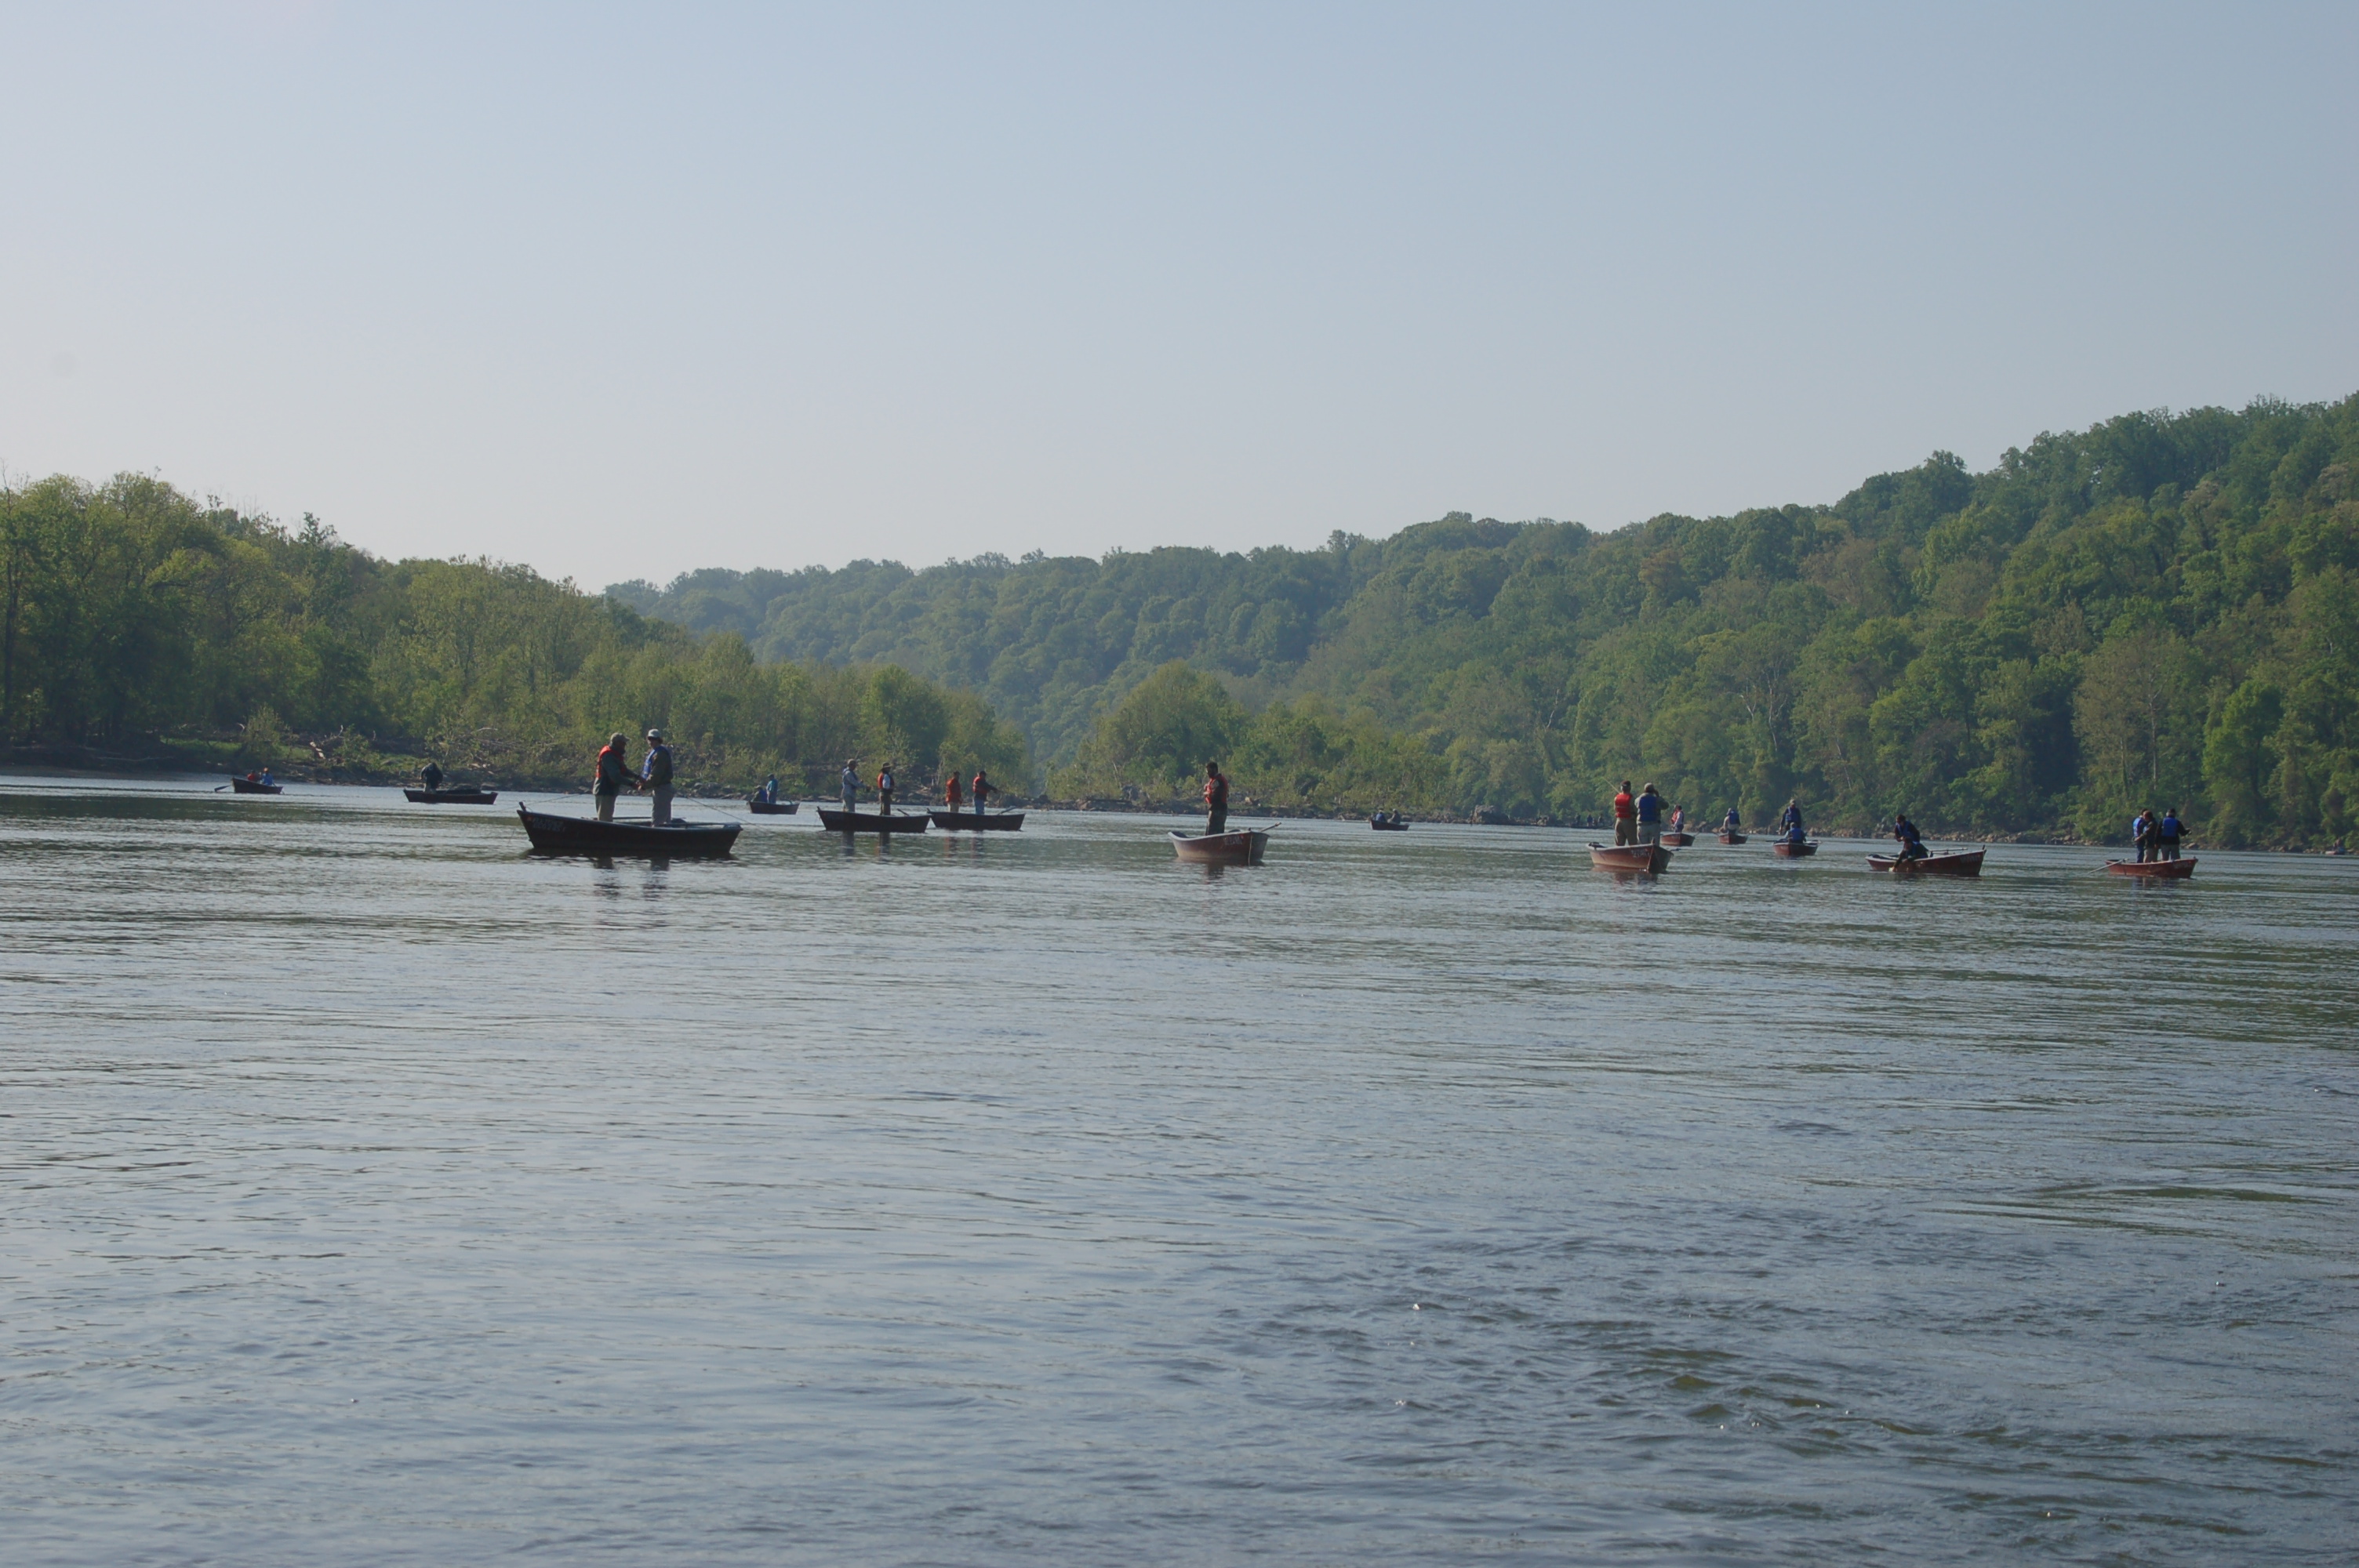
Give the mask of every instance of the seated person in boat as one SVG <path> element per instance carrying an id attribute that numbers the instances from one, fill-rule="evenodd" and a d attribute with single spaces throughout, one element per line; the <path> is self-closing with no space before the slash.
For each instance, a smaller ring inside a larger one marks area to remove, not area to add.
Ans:
<path id="1" fill-rule="evenodd" d="M 420 778 L 424 788 L 430 792 L 439 792 L 442 787 L 444 774 L 437 763 L 429 759 L 420 771 Z"/>
<path id="2" fill-rule="evenodd" d="M 1929 858 L 1930 853 L 1923 842 L 1919 828 L 1906 816 L 1905 812 L 1897 812 L 1895 818 L 1893 837 L 1900 843 L 1899 860 L 1912 860 Z"/>
<path id="3" fill-rule="evenodd" d="M 622 732 L 613 732 L 607 744 L 597 755 L 593 778 L 593 795 L 598 821 L 613 821 L 615 800 L 631 777 L 626 757 L 627 737 Z"/>
<path id="4" fill-rule="evenodd" d="M 1731 834 L 1740 833 L 1742 829 L 1740 814 L 1736 806 L 1731 806 L 1721 824 L 1720 829 L 1723 833 Z"/>
<path id="5" fill-rule="evenodd" d="M 943 786 L 946 812 L 951 815 L 958 815 L 962 808 L 962 785 L 958 772 L 954 767 L 950 770 Z"/>
<path id="6" fill-rule="evenodd" d="M 1799 807 L 1798 799 L 1790 798 L 1780 817 L 1780 837 L 1789 843 L 1800 843 L 1805 841 L 1807 836 L 1802 815 Z"/>
<path id="7" fill-rule="evenodd" d="M 1637 841 L 1644 843 L 1655 843 L 1659 838 L 1664 802 L 1651 781 L 1647 783 L 1634 803 Z"/>
<path id="8" fill-rule="evenodd" d="M 1230 788 L 1229 782 L 1220 770 L 1216 762 L 1209 759 L 1205 765 L 1206 776 L 1203 791 L 1203 798 L 1207 811 L 1206 836 L 1217 836 L 1225 830 Z"/>

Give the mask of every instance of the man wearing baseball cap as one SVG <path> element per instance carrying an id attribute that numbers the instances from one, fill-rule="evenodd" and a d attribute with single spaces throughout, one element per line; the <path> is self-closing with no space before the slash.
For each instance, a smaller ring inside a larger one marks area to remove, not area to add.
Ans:
<path id="1" fill-rule="evenodd" d="M 647 745 L 641 770 L 640 787 L 652 795 L 652 821 L 654 826 L 662 827 L 670 825 L 673 793 L 673 755 L 659 729 L 649 729 L 646 734 Z"/>

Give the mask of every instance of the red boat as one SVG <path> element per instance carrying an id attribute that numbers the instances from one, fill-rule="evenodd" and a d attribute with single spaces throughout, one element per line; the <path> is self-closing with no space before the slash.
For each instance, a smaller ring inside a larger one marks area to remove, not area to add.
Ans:
<path id="1" fill-rule="evenodd" d="M 1625 874 L 1658 875 L 1670 864 L 1671 851 L 1659 843 L 1609 847 L 1592 843 L 1588 847 L 1593 869 Z"/>
<path id="2" fill-rule="evenodd" d="M 1215 834 L 1190 834 L 1174 830 L 1169 835 L 1179 859 L 1185 861 L 1243 864 L 1261 864 L 1269 837 L 1270 829 L 1251 830 L 1247 829 Z"/>
<path id="3" fill-rule="evenodd" d="M 1809 840 L 1798 841 L 1780 838 L 1772 842 L 1773 852 L 1777 856 L 1788 858 L 1798 858 L 1814 855 L 1820 847 L 1817 842 Z"/>
<path id="4" fill-rule="evenodd" d="M 1659 840 L 1662 844 L 1674 848 L 1683 848 L 1690 846 L 1694 841 L 1694 836 L 1690 833 L 1682 831 L 1665 831 L 1659 837 Z"/>
<path id="5" fill-rule="evenodd" d="M 1928 856 L 1906 861 L 1896 856 L 1870 855 L 1866 857 L 1871 870 L 1906 874 L 1978 876 L 1983 865 L 1985 849 Z"/>
<path id="6" fill-rule="evenodd" d="M 2196 861 L 2193 857 L 2184 859 L 2141 862 L 2113 860 L 2106 861 L 2106 870 L 2112 874 L 2127 877 L 2155 879 L 2184 879 L 2191 876 Z"/>
<path id="7" fill-rule="evenodd" d="M 1718 842 L 1725 846 L 1743 845 L 1748 841 L 1747 835 L 1741 832 L 1728 831 L 1723 830 L 1718 836 Z"/>

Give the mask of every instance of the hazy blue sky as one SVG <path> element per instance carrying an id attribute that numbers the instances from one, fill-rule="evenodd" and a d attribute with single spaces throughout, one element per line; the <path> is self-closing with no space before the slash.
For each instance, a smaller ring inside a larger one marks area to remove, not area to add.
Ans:
<path id="1" fill-rule="evenodd" d="M 1656 513 L 1834 498 L 1862 477 L 1949 448 L 1984 467 L 2008 444 L 2136 407 L 2335 398 L 2359 385 L 2359 4 L 2310 5 L 1732 6 L 589 6 L 44 4 L 0 8 L 0 460 L 11 475 L 139 470 L 290 519 L 308 509 L 381 554 L 492 553 L 593 585 L 689 568 L 1200 544 L 1317 543 L 1333 527 L 1379 535 L 1451 509 L 1617 525 Z"/>

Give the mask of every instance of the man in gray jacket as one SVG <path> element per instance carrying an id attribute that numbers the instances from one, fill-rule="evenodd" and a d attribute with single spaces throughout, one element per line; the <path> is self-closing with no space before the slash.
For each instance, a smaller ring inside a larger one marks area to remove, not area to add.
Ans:
<path id="1" fill-rule="evenodd" d="M 652 822 L 655 827 L 669 826 L 673 795 L 673 755 L 659 729 L 650 729 L 647 733 L 647 748 L 641 769 L 641 787 L 652 795 Z"/>

